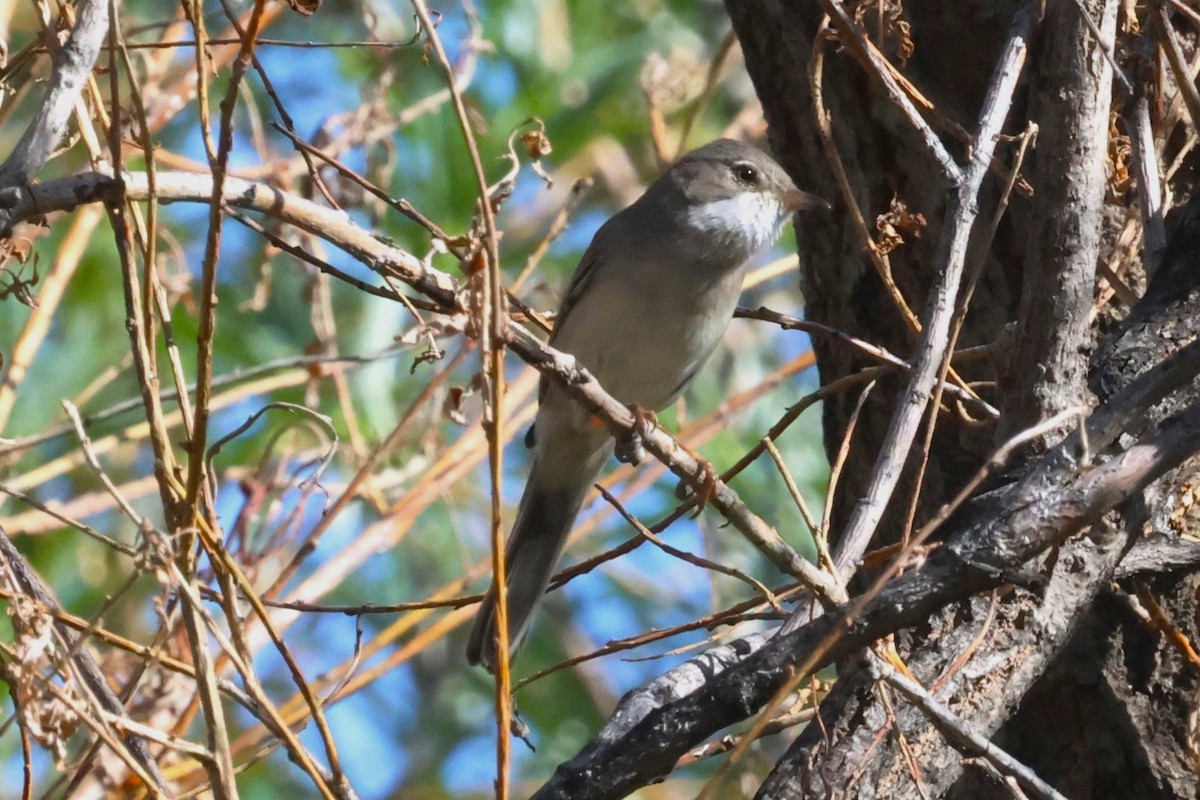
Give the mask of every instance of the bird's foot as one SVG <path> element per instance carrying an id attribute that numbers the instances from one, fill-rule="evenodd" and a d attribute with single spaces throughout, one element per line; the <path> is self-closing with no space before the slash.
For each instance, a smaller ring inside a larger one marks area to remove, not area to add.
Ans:
<path id="1" fill-rule="evenodd" d="M 512 716 L 510 720 L 510 732 L 512 736 L 522 741 L 532 752 L 536 752 L 536 748 L 531 739 L 531 730 L 529 726 L 525 721 L 514 703 L 512 710 Z"/>
<path id="2" fill-rule="evenodd" d="M 692 452 L 697 461 L 700 471 L 698 491 L 689 483 L 681 480 L 676 489 L 676 495 L 679 500 L 683 501 L 694 497 L 697 515 L 715 495 L 719 481 L 719 477 L 711 462 Z"/>
<path id="3" fill-rule="evenodd" d="M 616 438 L 615 456 L 623 463 L 638 464 L 645 460 L 644 437 L 651 431 L 659 425 L 656 415 L 651 411 L 636 404 L 630 404 L 628 408 L 634 417 L 634 427 L 624 436 Z"/>

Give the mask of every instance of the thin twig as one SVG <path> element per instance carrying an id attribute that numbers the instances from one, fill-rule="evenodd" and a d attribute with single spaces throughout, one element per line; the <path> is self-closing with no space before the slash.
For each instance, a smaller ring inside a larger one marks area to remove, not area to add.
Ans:
<path id="1" fill-rule="evenodd" d="M 1040 800 L 1067 800 L 1064 796 L 1043 780 L 1030 768 L 980 734 L 972 730 L 969 725 L 930 695 L 923 687 L 874 655 L 868 656 L 867 669 L 876 680 L 884 680 L 921 709 L 935 726 L 946 736 L 948 742 L 967 756 L 982 756 L 1002 774 L 1016 779 L 1027 792 Z"/>
<path id="2" fill-rule="evenodd" d="M 638 534 L 648 540 L 665 553 L 695 566 L 733 577 L 747 584 L 760 593 L 765 601 L 782 613 L 782 609 L 776 597 L 764 584 L 741 571 L 712 561 L 669 545 L 638 520 L 612 493 L 602 486 L 597 485 L 597 489 L 605 500 L 616 509 L 623 519 L 636 529 Z"/>
<path id="3" fill-rule="evenodd" d="M 843 202 L 850 213 L 862 247 L 867 254 L 898 312 L 903 318 L 907 327 L 914 332 L 921 332 L 921 324 L 894 280 L 889 259 L 882 251 L 871 234 L 833 136 L 832 117 L 824 102 L 824 88 L 825 38 L 829 33 L 827 17 L 818 30 L 808 73 L 816 126 L 826 158 L 842 196 Z"/>
<path id="4" fill-rule="evenodd" d="M 870 541 L 899 480 L 944 355 L 966 259 L 967 246 L 978 210 L 976 197 L 988 169 L 1000 130 L 1007 115 L 1024 63 L 1033 17 L 1033 5 L 1026 5 L 1017 13 L 983 105 L 974 150 L 962 181 L 952 194 L 947 211 L 947 221 L 935 260 L 939 281 L 931 294 L 928 321 L 922 335 L 907 387 L 899 399 L 865 493 L 855 508 L 838 541 L 836 560 L 839 569 L 847 578 Z"/>
<path id="5" fill-rule="evenodd" d="M 948 152 L 938 136 L 921 116 L 907 95 L 898 84 L 890 69 L 880 65 L 877 60 L 881 57 L 876 49 L 867 45 L 867 37 L 850 16 L 843 5 L 835 0 L 821 0 L 821 5 L 839 33 L 839 42 L 850 50 L 873 79 L 880 84 L 893 104 L 911 125 L 930 156 L 939 167 L 948 184 L 956 187 L 966 179 L 964 171 Z"/>
<path id="6" fill-rule="evenodd" d="M 626 651 L 681 634 L 699 630 L 710 630 L 720 625 L 735 624 L 747 615 L 771 607 L 760 598 L 753 598 L 736 604 L 728 608 L 695 620 L 665 629 L 656 630 L 609 642 L 592 652 L 566 659 L 520 680 L 514 687 L 515 692 L 550 675 L 568 668 L 616 653 Z M 803 590 L 802 586 L 794 584 L 771 591 L 773 596 L 780 600 L 790 599 Z"/>
<path id="7" fill-rule="evenodd" d="M 62 626 L 55 626 L 56 633 L 74 654 L 72 659 L 83 681 L 105 709 L 115 714 L 124 714 L 124 708 L 109 686 L 106 677 L 87 649 L 82 646 L 82 638 L 72 630 Z M 59 605 L 39 578 L 28 565 L 10 541 L 6 532 L 0 528 L 0 556 L 22 591 L 48 609 L 58 609 Z M 142 737 L 130 735 L 125 738 L 125 745 L 145 775 L 149 776 L 148 785 L 165 791 L 167 787 L 156 761 Z"/>
<path id="8" fill-rule="evenodd" d="M 487 383 L 488 434 L 491 500 L 491 531 L 495 593 L 495 625 L 497 632 L 496 686 L 497 738 L 497 800 L 507 800 L 509 790 L 511 706 L 511 678 L 509 674 L 507 592 L 502 512 L 503 448 L 504 359 L 507 319 L 496 226 L 488 183 L 463 99 L 455 83 L 455 74 L 435 28 L 424 0 L 412 0 L 412 5 L 423 27 L 426 37 L 445 73 L 460 130 L 468 152 L 478 188 L 478 210 L 483 223 L 484 276 L 481 307 L 480 346 Z"/>
<path id="9" fill-rule="evenodd" d="M 786 330 L 800 330 L 812 335 L 822 336 L 844 344 L 880 362 L 908 372 L 912 370 L 911 365 L 885 348 L 858 338 L 844 332 L 819 323 L 780 313 L 764 307 L 754 310 L 739 306 L 735 311 L 735 317 L 771 322 Z M 945 392 L 965 403 L 975 406 L 986 415 L 994 419 L 999 417 L 1000 411 L 993 406 L 962 387 L 945 381 L 943 377 L 939 384 Z"/>

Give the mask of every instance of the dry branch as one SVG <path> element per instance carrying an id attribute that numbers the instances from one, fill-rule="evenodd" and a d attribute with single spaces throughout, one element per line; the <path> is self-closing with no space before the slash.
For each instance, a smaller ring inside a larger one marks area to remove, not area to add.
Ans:
<path id="1" fill-rule="evenodd" d="M 1027 5 L 1016 15 L 981 109 L 974 147 L 962 181 L 953 188 L 946 214 L 947 221 L 935 258 L 938 284 L 930 295 L 925 324 L 908 384 L 897 404 L 867 490 L 838 538 L 834 561 L 844 577 L 849 577 L 871 540 L 896 487 L 948 348 L 949 332 L 966 263 L 967 247 L 978 211 L 978 194 L 988 170 L 998 135 L 1009 112 L 1014 92 L 1023 67 L 1034 14 L 1033 6 Z"/>
<path id="2" fill-rule="evenodd" d="M 73 628 L 55 621 L 55 632 L 63 642 L 79 675 L 89 691 L 93 693 L 103 710 L 119 719 L 126 719 L 124 705 L 110 688 L 105 675 L 84 643 L 82 637 Z M 0 553 L 6 570 L 15 582 L 14 591 L 19 590 L 51 613 L 59 612 L 59 606 L 48 590 L 12 544 L 5 531 L 0 530 Z M 147 739 L 135 733 L 128 727 L 122 727 L 118 737 L 153 784 L 146 787 L 153 792 L 166 792 L 167 784 L 149 747 Z"/>
<path id="3" fill-rule="evenodd" d="M 7 214 L 14 199 L 12 190 L 31 181 L 66 135 L 68 122 L 95 63 L 108 28 L 109 0 L 81 0 L 75 8 L 76 24 L 66 42 L 57 52 L 50 79 L 37 111 L 10 155 L 0 167 L 0 231 L 6 230 L 13 224 Z"/>
<path id="4" fill-rule="evenodd" d="M 1032 464 L 1015 483 L 982 497 L 965 522 L 918 567 L 837 612 L 827 614 L 793 632 L 779 636 L 678 701 L 656 707 L 626 732 L 609 732 L 560 767 L 551 781 L 534 796 L 540 800 L 618 798 L 667 774 L 680 756 L 719 730 L 757 711 L 791 675 L 793 668 L 813 657 L 818 667 L 837 662 L 883 636 L 919 622 L 948 603 L 1016 580 L 1029 581 L 1028 562 L 1047 548 L 1062 543 L 1158 477 L 1200 451 L 1200 402 L 1193 403 L 1131 445 L 1100 453 L 1164 397 L 1193 380 L 1200 371 L 1199 342 L 1169 358 L 1095 412 L 1086 424 L 1086 435 L 1100 461 L 1083 460 L 1083 432 L 1076 434 Z"/>

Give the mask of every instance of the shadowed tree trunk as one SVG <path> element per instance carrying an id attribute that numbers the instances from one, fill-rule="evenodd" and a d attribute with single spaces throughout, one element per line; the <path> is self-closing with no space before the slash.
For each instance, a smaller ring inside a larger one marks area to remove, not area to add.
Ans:
<path id="1" fill-rule="evenodd" d="M 1052 2 L 1036 27 L 1024 78 L 1004 129 L 1015 136 L 1035 122 L 1038 138 L 1021 171 L 1032 191 L 1016 191 L 988 252 L 967 259 L 983 266 L 957 348 L 993 345 L 990 360 L 963 363 L 959 372 L 1001 411 L 997 424 L 977 424 L 952 410 L 939 416 L 920 492 L 916 524 L 962 486 L 993 446 L 1073 405 L 1094 403 L 1085 379 L 1091 355 L 1101 401 L 1192 337 L 1188 268 L 1163 281 L 1176 290 L 1173 305 L 1152 293 L 1106 346 L 1093 354 L 1098 262 L 1112 263 L 1119 229 L 1139 211 L 1116 187 L 1122 166 L 1110 160 L 1110 116 L 1129 111 L 1128 95 L 1114 89 L 1108 56 L 1117 26 L 1117 2 Z M 1195 711 L 1196 671 L 1177 650 L 1139 621 L 1138 594 L 1162 604 L 1166 617 L 1195 640 L 1195 579 L 1177 574 L 1123 582 L 1114 593 L 1110 580 L 1122 553 L 1144 534 L 1176 535 L 1195 528 L 1175 512 L 1190 470 L 1184 466 L 1151 492 L 1042 561 L 1051 577 L 1043 597 L 1010 588 L 950 606 L 897 638 L 898 650 L 926 688 L 941 680 L 938 698 L 1070 797 L 1192 797 L 1195 791 L 1188 718 Z M 849 203 L 858 204 L 870 235 L 881 240 L 876 223 L 898 201 L 928 224 L 889 254 L 891 275 L 916 313 L 924 307 L 946 205 L 947 182 L 915 133 L 853 51 L 822 32 L 822 3 L 730 2 L 728 8 L 770 125 L 771 145 L 788 170 L 806 185 L 840 200 L 831 220 L 809 220 L 799 233 L 808 317 L 908 356 L 915 340 L 870 258 Z M 822 706 L 825 727 L 811 726 L 801 735 L 760 792 L 761 797 L 823 796 L 827 791 L 865 797 L 1006 797 L 1012 794 L 975 760 L 964 760 L 916 709 L 888 696 L 896 716 L 889 715 L 882 690 L 855 663 L 845 663 L 838 687 Z M 955 130 L 971 129 L 1019 2 L 967 2 L 952 4 L 910 3 L 897 19 L 880 21 L 876 4 L 860 4 L 862 28 L 893 63 L 910 41 L 913 51 L 900 71 L 937 109 L 925 115 L 953 154 L 965 152 Z M 876 387 L 861 414 L 835 502 L 835 532 L 866 489 L 902 383 L 901 377 Z M 920 449 L 916 446 L 872 545 L 899 540 L 917 485 Z M 849 375 L 864 366 L 846 347 L 815 341 L 823 384 Z M 981 195 L 981 220 L 989 220 L 1018 146 L 1002 141 Z M 858 397 L 849 393 L 825 405 L 825 436 L 832 461 Z M 823 146 L 814 111 L 813 63 L 823 61 L 820 97 L 829 116 L 832 148 Z M 1128 20 L 1122 18 L 1117 58 L 1134 43 Z M 839 188 L 829 155 L 832 149 L 845 167 L 847 186 Z M 1160 146 L 1172 133 L 1166 114 L 1155 120 Z M 1183 244 L 1172 258 L 1191 260 Z M 1098 317 L 1126 314 L 1118 305 Z"/>
<path id="2" fill-rule="evenodd" d="M 1105 0 L 888 4 L 728 0 L 727 6 L 768 121 L 772 148 L 798 184 L 836 201 L 830 218 L 801 220 L 798 234 L 809 320 L 884 347 L 909 362 L 867 390 L 856 375 L 871 364 L 843 338 L 813 334 L 822 382 L 833 390 L 824 413 L 826 451 L 837 472 L 831 532 L 833 560 L 849 583 L 849 602 L 806 602 L 779 631 L 756 633 L 705 653 L 626 695 L 603 730 L 536 794 L 535 798 L 617 798 L 669 774 L 688 751 L 747 717 L 776 715 L 807 674 L 836 665 L 837 683 L 758 789 L 757 798 L 1180 798 L 1196 796 L 1197 632 L 1196 458 L 1200 450 L 1200 197 L 1178 210 L 1165 252 L 1164 197 L 1187 196 L 1200 109 L 1194 36 L 1161 8 Z"/>

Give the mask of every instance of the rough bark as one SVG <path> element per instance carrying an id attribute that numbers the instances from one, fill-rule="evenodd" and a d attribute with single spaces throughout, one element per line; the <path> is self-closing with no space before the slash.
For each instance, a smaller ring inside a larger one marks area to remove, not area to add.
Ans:
<path id="1" fill-rule="evenodd" d="M 773 697 L 802 664 L 816 669 L 848 659 L 871 642 L 902 629 L 922 625 L 930 615 L 954 602 L 1019 580 L 1035 589 L 1042 581 L 1025 566 L 1033 559 L 1102 521 L 1104 515 L 1157 478 L 1200 451 L 1200 401 L 1194 401 L 1162 423 L 1147 430 L 1146 417 L 1166 397 L 1192 385 L 1200 371 L 1200 342 L 1193 342 L 1136 379 L 1091 416 L 1083 429 L 1029 465 L 1015 482 L 979 497 L 964 513 L 951 536 L 924 561 L 883 587 L 792 631 L 778 634 L 763 646 L 683 698 L 652 708 L 628 730 L 610 731 L 587 746 L 578 756 L 560 766 L 551 781 L 534 796 L 540 800 L 617 798 L 666 775 L 683 754 L 711 734 L 751 714 Z M 1134 429 L 1146 432 L 1137 440 L 1119 443 L 1123 432 Z M 1067 608 L 1061 616 L 1072 617 L 1078 608 Z"/>
<path id="2" fill-rule="evenodd" d="M 899 637 L 899 648 L 926 687 L 943 678 L 939 694 L 981 732 L 992 733 L 1011 718 L 996 738 L 1073 797 L 1191 796 L 1195 789 L 1185 719 L 1194 704 L 1194 677 L 1162 640 L 1145 634 L 1106 592 L 1124 549 L 1140 537 L 1148 510 L 1127 509 L 1085 538 L 1067 543 L 1056 556 L 1043 598 L 1012 592 L 999 599 L 974 598 L 947 609 Z M 1027 116 L 1042 126 L 1031 168 L 1036 204 L 1017 199 L 994 244 L 963 336 L 996 336 L 997 321 L 1020 316 L 1013 334 L 1011 369 L 1001 363 L 1002 438 L 1086 397 L 1085 370 L 1092 331 L 1087 324 L 1103 227 L 1110 90 L 1104 77 L 1110 66 L 1074 3 L 1049 3 L 1042 25 Z M 825 790 L 855 796 L 920 796 L 908 762 L 902 757 L 896 731 L 902 731 L 928 796 L 979 797 L 1010 796 L 986 770 L 964 770 L 964 760 L 918 711 L 899 702 L 893 726 L 864 673 L 847 669 L 842 686 L 822 705 L 823 727 L 809 726 L 763 787 L 760 797 L 821 796 Z M 940 207 L 914 188 L 939 185 L 938 171 L 915 150 L 902 159 L 888 156 L 912 145 L 910 132 L 886 110 L 858 67 L 845 56 L 842 70 L 825 69 L 825 98 L 856 195 L 868 214 L 885 210 L 886 187 L 904 186 L 905 199 L 931 221 L 927 236 L 891 256 L 898 281 L 913 277 L 929 259 L 920 249 L 937 231 Z M 767 3 L 728 5 L 771 124 L 773 146 L 794 175 L 821 176 L 824 154 L 814 145 L 808 83 L 802 77 L 820 11 Z M 970 119 L 991 61 L 1013 7 L 963 2 L 952 10 L 921 3 L 905 7 L 918 48 L 904 73 L 959 123 Z M 899 324 L 878 325 L 890 303 L 864 258 L 841 244 L 851 238 L 845 220 L 838 231 L 806 230 L 801 235 L 810 317 L 905 351 L 895 337 Z M 942 500 L 979 454 L 968 437 L 936 436 L 924 499 Z M 1158 538 L 1169 542 L 1179 531 L 1164 529 L 1175 505 L 1163 500 L 1188 493 L 1187 467 L 1161 481 L 1138 506 L 1156 509 Z M 1162 331 L 1152 326 L 1134 350 L 1139 363 L 1109 369 L 1109 394 L 1165 354 Z M 1189 576 L 1152 578 L 1176 623 L 1193 621 Z M 855 434 L 863 458 L 847 466 L 851 503 L 883 430 L 877 419 L 866 418 Z M 1153 291 L 1133 318 L 1152 317 L 1176 332 L 1194 311 L 1177 306 L 1164 312 Z M 857 368 L 847 354 L 817 345 L 823 381 L 837 379 Z M 826 435 L 830 450 L 840 441 L 849 403 L 826 406 Z M 1084 3 L 1111 42 L 1117 4 Z M 885 418 L 895 387 L 883 386 L 874 395 Z M 1131 360 L 1106 348 L 1095 361 Z M 949 669 L 957 655 L 974 652 L 965 667 Z M 1070 732 L 1052 723 L 1059 718 L 1076 723 Z M 1173 338 L 1175 347 L 1192 335 L 1190 329 Z"/>
<path id="3" fill-rule="evenodd" d="M 899 115 L 846 50 L 815 41 L 822 13 L 820 3 L 729 2 L 727 6 L 767 118 L 771 145 L 783 165 L 802 183 L 835 203 L 829 218 L 803 220 L 798 231 L 807 317 L 909 356 L 915 341 L 864 250 L 863 238 L 835 181 L 817 133 L 807 72 L 815 47 L 825 47 L 824 95 L 837 148 L 856 199 L 873 237 L 877 218 L 889 211 L 894 198 L 925 217 L 927 228 L 889 254 L 893 277 L 913 310 L 920 314 L 933 280 L 934 251 L 941 237 L 948 187 L 909 123 Z M 961 140 L 947 131 L 972 127 L 1005 36 L 1020 2 L 913 4 L 913 30 L 922 37 L 906 72 L 937 103 L 943 124 L 934 126 L 960 161 L 966 152 Z M 1011 236 L 1003 235 L 987 256 L 972 308 L 959 340 L 960 346 L 990 344 L 998 341 L 1017 310 L 1024 247 L 1015 247 Z M 990 450 L 994 427 L 972 424 L 955 415 L 939 420 L 934 451 L 924 475 L 923 513 L 959 488 Z M 883 441 L 901 379 L 889 379 L 876 388 L 862 413 L 855 434 L 860 443 L 850 454 L 834 509 L 835 532 L 845 521 L 869 480 L 877 443 Z M 814 340 L 822 383 L 832 382 L 865 366 L 860 356 L 840 345 Z M 912 458 L 881 526 L 881 544 L 898 539 L 908 511 L 905 499 L 914 496 L 917 460 Z M 840 446 L 856 395 L 835 397 L 824 404 L 826 449 L 831 458 Z M 954 42 L 964 57 L 954 61 L 953 86 L 946 86 L 946 61 L 932 56 L 921 43 L 927 38 Z M 990 219 L 999 193 L 996 181 L 988 181 L 980 205 L 980 219 Z M 991 364 L 986 362 L 958 367 L 968 380 L 994 380 Z M 1003 224 L 1005 230 L 1029 213 L 1027 202 L 1018 198 Z M 1005 132 L 1022 130 L 1024 100 L 1019 97 Z M 1001 162 L 1009 161 L 1012 145 L 997 153 Z M 985 399 L 995 399 L 986 386 L 979 391 Z M 986 256 L 973 251 L 968 264 Z M 926 73 L 940 75 L 942 80 L 924 80 Z"/>
<path id="4" fill-rule="evenodd" d="M 1002 431 L 1013 432 L 1087 398 L 1085 364 L 1093 365 L 1091 388 L 1103 402 L 1082 428 L 1008 466 L 941 527 L 942 542 L 875 589 L 857 592 L 848 606 L 787 627 L 772 639 L 743 640 L 629 694 L 603 732 L 537 793 L 538 798 L 616 798 L 667 775 L 683 753 L 717 731 L 758 712 L 798 667 L 838 666 L 839 681 L 819 709 L 822 723 L 803 730 L 759 790 L 759 797 L 1002 797 L 1013 792 L 994 778 L 999 764 L 1041 797 L 1182 797 L 1195 795 L 1197 661 L 1179 642 L 1196 640 L 1195 549 L 1178 535 L 1193 529 L 1200 394 L 1193 360 L 1200 358 L 1200 200 L 1188 211 L 1144 299 L 1091 353 L 1095 261 L 1114 246 L 1105 226 L 1130 209 L 1094 162 L 1113 153 L 1106 138 L 1111 95 L 1102 40 L 1113 33 L 1116 3 L 1050 1 L 1045 10 L 1027 104 L 1018 97 L 1009 127 L 1023 131 L 1028 120 L 1053 129 L 1024 171 L 1035 177 L 1029 198 L 1017 195 L 992 237 L 978 228 L 973 243 L 980 277 L 958 345 L 994 344 L 998 362 L 962 366 L 968 377 L 1003 381 L 986 396 L 1003 408 Z M 895 104 L 858 49 L 821 33 L 821 10 L 840 11 L 830 3 L 731 2 L 727 4 L 767 116 L 775 152 L 800 183 L 839 200 L 832 222 L 812 222 L 799 232 L 809 318 L 912 356 L 915 340 L 868 255 L 855 209 L 872 225 L 898 198 L 928 224 L 890 254 L 890 272 L 912 308 L 921 308 L 941 276 L 932 270 L 961 174 Z M 969 2 L 905 7 L 918 49 L 903 72 L 937 107 L 928 113 L 959 165 L 968 163 L 960 135 L 976 119 L 1018 4 Z M 943 413 L 930 451 L 917 519 L 964 484 L 993 445 L 994 430 Z M 904 380 L 880 384 L 860 419 L 834 507 L 834 535 L 868 483 Z M 864 646 L 886 635 L 939 708 L 937 720 L 890 689 Z M 849 191 L 839 196 L 832 159 L 818 132 L 809 70 L 819 56 L 825 59 L 822 94 Z M 814 341 L 824 383 L 846 377 L 862 366 L 835 339 Z M 910 469 L 874 543 L 896 541 L 917 483 Z M 826 449 L 838 450 L 855 397 L 826 404 Z M 983 736 L 1025 763 L 983 756 L 963 744 Z M 980 199 L 982 221 L 991 218 L 1005 169 Z M 1160 607 L 1183 637 L 1173 639 L 1147 625 Z"/>
<path id="5" fill-rule="evenodd" d="M 1050 4 L 1043 21 L 1040 48 L 1033 64 L 1035 86 L 1030 110 L 1040 129 L 1032 184 L 1038 202 L 1034 204 L 1024 265 L 1024 284 L 1010 365 L 1002 382 L 1003 413 L 997 437 L 1003 440 L 1071 406 L 1090 402 L 1086 381 L 1089 320 L 1100 248 L 1105 197 L 1109 118 L 1112 104 L 1112 69 L 1104 51 L 1114 42 L 1118 3 L 1114 1 Z M 1081 14 L 1092 15 L 1105 40 L 1098 42 Z"/>

